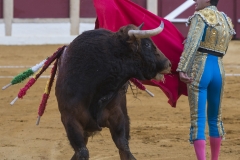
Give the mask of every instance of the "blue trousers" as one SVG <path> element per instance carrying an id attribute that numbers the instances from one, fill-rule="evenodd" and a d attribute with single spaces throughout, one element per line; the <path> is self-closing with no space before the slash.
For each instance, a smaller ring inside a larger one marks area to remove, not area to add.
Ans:
<path id="1" fill-rule="evenodd" d="M 214 137 L 223 137 L 225 133 L 224 132 L 223 124 L 221 114 L 221 102 L 223 93 L 225 74 L 223 67 L 222 59 L 219 57 L 204 53 L 198 52 L 197 51 L 194 62 L 188 76 L 193 77 L 194 81 L 190 84 L 188 84 L 188 96 L 190 107 L 191 126 L 190 129 L 190 138 L 189 140 L 192 144 L 194 140 L 206 140 L 205 135 L 206 121 L 208 122 L 209 132 L 209 136 Z"/>

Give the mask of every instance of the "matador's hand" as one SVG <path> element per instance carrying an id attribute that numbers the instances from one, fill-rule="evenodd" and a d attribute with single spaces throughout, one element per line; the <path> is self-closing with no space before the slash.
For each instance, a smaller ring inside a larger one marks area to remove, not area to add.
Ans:
<path id="1" fill-rule="evenodd" d="M 185 83 L 189 83 L 193 82 L 193 79 L 188 76 L 187 73 L 181 72 L 179 72 L 179 76 L 181 81 Z"/>

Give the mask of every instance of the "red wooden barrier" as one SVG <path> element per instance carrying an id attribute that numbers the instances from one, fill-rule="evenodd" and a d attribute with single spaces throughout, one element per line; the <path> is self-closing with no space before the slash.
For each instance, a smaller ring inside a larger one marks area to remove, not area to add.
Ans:
<path id="1" fill-rule="evenodd" d="M 68 18 L 69 16 L 69 0 L 14 0 L 14 18 Z"/>
<path id="2" fill-rule="evenodd" d="M 3 0 L 0 0 L 0 18 L 3 18 Z"/>
<path id="3" fill-rule="evenodd" d="M 69 18 L 69 0 L 50 0 L 52 1 L 46 0 L 14 0 L 14 18 Z M 189 29 L 185 25 L 184 19 L 185 20 L 194 13 L 194 8 L 193 1 L 179 0 L 158 0 L 158 16 L 165 17 L 174 12 L 181 5 L 186 4 L 181 9 L 177 11 L 177 17 L 175 13 L 175 15 L 173 23 L 185 37 Z M 240 39 L 240 0 L 220 0 L 218 8 L 222 11 L 226 13 L 232 20 L 236 30 L 237 34 L 235 37 Z M 80 11 L 79 16 L 83 18 L 95 18 L 96 15 L 92 0 L 80 0 Z M 145 8 L 146 8 L 146 0 L 131 0 L 135 3 Z M 0 0 L 0 18 L 3 18 L 3 0 Z M 187 6 L 186 3 L 190 3 Z"/>
<path id="4" fill-rule="evenodd" d="M 130 0 L 133 2 L 143 7 L 144 8 L 148 7 L 146 5 L 146 0 Z"/>
<path id="5" fill-rule="evenodd" d="M 195 10 L 193 5 L 188 8 L 186 8 L 182 7 L 182 8 L 178 10 L 179 15 L 175 17 L 175 19 L 176 21 L 180 21 L 182 22 L 173 22 L 173 23 L 184 36 L 186 37 L 188 32 L 188 27 L 186 27 L 186 22 L 187 18 L 193 14 Z M 166 0 L 159 0 L 161 1 L 158 5 L 158 15 L 162 17 L 165 17 L 174 12 L 180 6 L 184 4 L 186 5 L 186 0 L 170 0 L 172 1 Z"/>
<path id="6" fill-rule="evenodd" d="M 93 4 L 93 0 L 80 0 L 80 15 L 78 15 L 82 18 L 87 18 L 92 17 L 90 18 L 96 17 L 96 14 L 95 9 Z"/>
<path id="7" fill-rule="evenodd" d="M 236 0 L 236 6 L 235 4 L 236 9 L 235 7 L 236 15 L 236 20 L 235 29 L 237 33 L 237 34 L 236 38 L 240 39 L 240 1 L 238 0 Z"/>
<path id="8" fill-rule="evenodd" d="M 83 18 L 87 18 L 92 17 L 90 18 L 96 17 L 96 14 L 95 9 L 93 4 L 93 0 L 80 0 L 80 17 Z M 145 8 L 146 8 L 146 0 L 132 0 L 132 2 L 133 2 Z"/>
<path id="9" fill-rule="evenodd" d="M 14 0 L 14 18 L 68 18 L 69 16 L 69 0 L 50 0 L 52 1 L 46 0 Z M 79 16 L 83 18 L 96 17 L 96 13 L 93 4 L 92 0 L 80 0 L 80 11 Z M 132 1 L 145 8 L 146 8 L 146 0 L 132 0 Z M 2 9 L 1 5 L 3 0 L 0 0 L 0 6 Z M 1 17 L 2 13 L 1 11 L 0 16 Z"/>

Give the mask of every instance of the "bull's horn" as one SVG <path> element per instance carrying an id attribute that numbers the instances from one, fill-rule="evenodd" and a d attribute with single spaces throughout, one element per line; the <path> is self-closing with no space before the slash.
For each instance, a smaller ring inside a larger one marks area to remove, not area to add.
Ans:
<path id="1" fill-rule="evenodd" d="M 137 38 L 148 38 L 152 36 L 154 36 L 160 33 L 164 28 L 164 23 L 162 20 L 160 26 L 154 29 L 150 30 L 130 30 L 129 29 L 128 34 L 131 38 L 131 36 L 135 36 Z"/>

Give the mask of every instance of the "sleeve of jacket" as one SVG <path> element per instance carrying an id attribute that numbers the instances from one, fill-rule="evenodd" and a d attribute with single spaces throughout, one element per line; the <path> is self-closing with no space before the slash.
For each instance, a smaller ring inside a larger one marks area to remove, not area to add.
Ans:
<path id="1" fill-rule="evenodd" d="M 199 46 L 203 35 L 204 33 L 205 24 L 202 18 L 199 14 L 194 14 L 193 17 L 190 18 L 190 23 L 191 21 L 190 28 L 188 34 L 187 39 L 184 45 L 184 50 L 180 58 L 180 61 L 178 65 L 177 71 L 180 72 L 188 72 L 189 68 L 192 64 L 194 59 L 194 57 Z"/>

